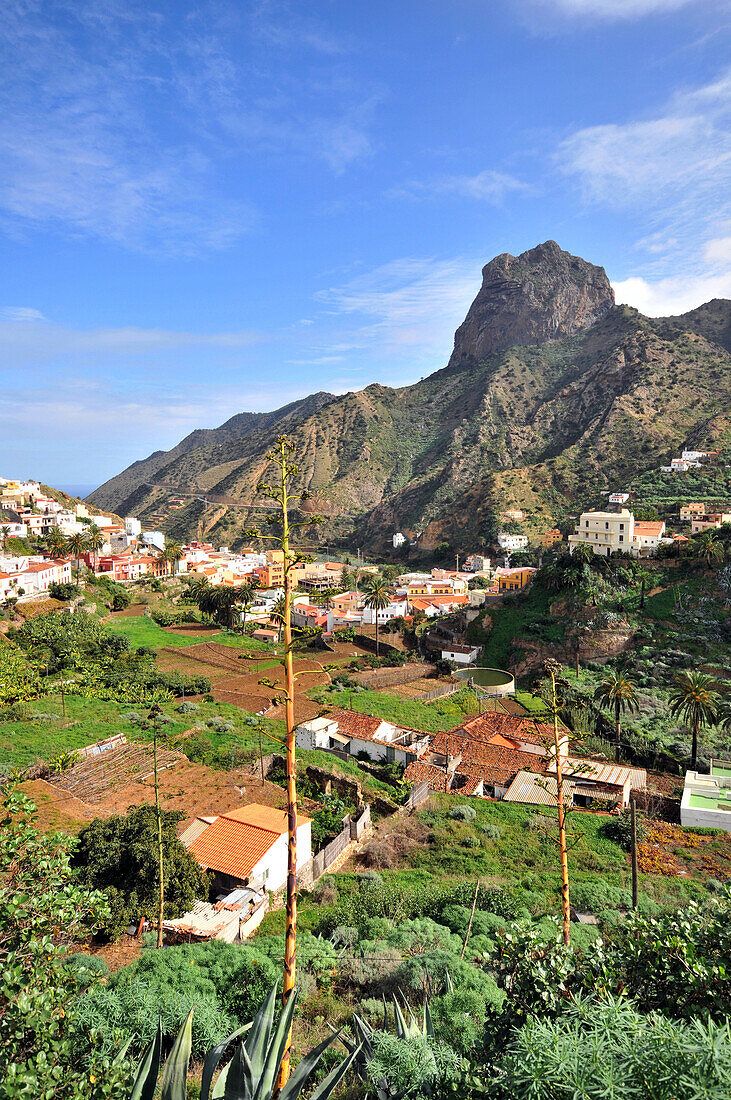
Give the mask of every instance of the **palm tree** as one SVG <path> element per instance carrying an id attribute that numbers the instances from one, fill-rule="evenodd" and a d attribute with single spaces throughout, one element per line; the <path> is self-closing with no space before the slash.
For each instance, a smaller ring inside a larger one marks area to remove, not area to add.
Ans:
<path id="1" fill-rule="evenodd" d="M 278 626 L 278 643 L 281 641 L 282 631 L 285 622 L 286 606 L 285 596 L 281 595 L 270 610 L 270 620 L 274 621 Z"/>
<path id="2" fill-rule="evenodd" d="M 94 560 L 95 572 L 98 561 L 98 553 L 105 544 L 106 539 L 99 528 L 96 524 L 91 524 L 88 528 L 86 534 L 86 545 L 88 549 L 94 553 Z"/>
<path id="3" fill-rule="evenodd" d="M 246 616 L 250 607 L 254 601 L 256 591 L 259 586 L 259 581 L 256 579 L 242 584 L 238 587 L 239 600 L 242 606 L 242 628 L 245 629 L 246 623 Z"/>
<path id="4" fill-rule="evenodd" d="M 174 572 L 172 567 L 179 562 L 183 555 L 182 549 L 178 543 L 174 541 L 168 541 L 162 555 L 162 560 L 171 566 L 170 573 Z"/>
<path id="5" fill-rule="evenodd" d="M 594 559 L 594 551 L 592 546 L 587 543 L 578 543 L 575 547 L 571 555 L 573 559 L 582 563 L 591 564 Z"/>
<path id="6" fill-rule="evenodd" d="M 46 535 L 46 543 L 49 550 L 54 557 L 61 557 L 68 551 L 68 541 L 59 527 L 52 527 Z"/>
<path id="7" fill-rule="evenodd" d="M 379 656 L 379 629 L 378 612 L 388 607 L 391 600 L 388 587 L 383 577 L 375 573 L 364 586 L 366 591 L 365 606 L 375 612 L 375 626 L 376 656 Z"/>
<path id="8" fill-rule="evenodd" d="M 719 694 L 715 681 L 709 674 L 691 670 L 682 673 L 674 678 L 675 685 L 670 692 L 670 713 L 685 720 L 692 728 L 691 770 L 695 770 L 697 766 L 697 751 L 700 726 L 715 724 L 718 714 L 716 701 Z"/>
<path id="9" fill-rule="evenodd" d="M 85 536 L 78 531 L 68 538 L 67 550 L 76 561 L 76 585 L 79 586 L 80 572 L 80 559 L 87 549 L 87 544 Z"/>
<path id="10" fill-rule="evenodd" d="M 2 540 L 3 552 L 5 551 L 7 538 L 9 537 L 10 531 L 10 526 L 3 526 L 0 529 L 0 535 L 2 536 Z"/>
<path id="11" fill-rule="evenodd" d="M 723 561 L 724 553 L 724 544 L 714 529 L 710 529 L 703 532 L 694 540 L 696 544 L 695 549 L 696 554 L 705 561 L 708 568 L 715 562 Z"/>
<path id="12" fill-rule="evenodd" d="M 644 609 L 645 605 L 645 598 L 647 585 L 651 583 L 654 578 L 652 573 L 642 566 L 638 566 L 634 572 L 634 581 L 640 585 L 640 601 L 639 605 L 640 609 Z"/>
<path id="13" fill-rule="evenodd" d="M 621 745 L 621 714 L 625 711 L 637 711 L 639 707 L 639 702 L 636 691 L 636 683 L 633 677 L 627 672 L 621 669 L 609 669 L 594 693 L 594 698 L 600 705 L 614 711 L 615 727 L 615 761 L 619 764 Z"/>

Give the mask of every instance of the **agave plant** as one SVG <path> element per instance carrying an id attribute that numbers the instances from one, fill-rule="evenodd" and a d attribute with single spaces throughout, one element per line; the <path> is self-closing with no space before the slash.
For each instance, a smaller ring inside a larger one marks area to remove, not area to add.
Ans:
<path id="1" fill-rule="evenodd" d="M 373 1040 L 375 1035 L 390 1031 L 390 1016 L 388 1003 L 383 999 L 383 1022 L 381 1028 L 375 1028 L 357 1014 L 353 1015 L 351 1025 L 354 1041 L 340 1035 L 340 1039 L 348 1051 L 349 1058 L 353 1061 L 355 1070 L 362 1081 L 369 1081 L 368 1064 L 373 1058 L 375 1053 Z M 408 1020 L 395 994 L 392 997 L 393 1022 L 395 1035 L 399 1039 L 405 1040 L 423 1037 L 433 1037 L 434 1033 L 428 1000 L 425 1001 L 423 1017 L 421 1021 L 414 1014 L 409 1005 L 404 1005 L 408 1014 Z M 382 1086 L 375 1087 L 380 1100 L 402 1100 L 409 1092 L 395 1093 L 386 1091 Z"/>
<path id="2" fill-rule="evenodd" d="M 253 1021 L 241 1027 L 208 1052 L 202 1070 L 200 1100 L 270 1100 L 275 1094 L 277 1080 L 297 1000 L 296 990 L 290 997 L 275 1027 L 274 1022 L 277 994 L 276 984 Z M 160 1100 L 186 1100 L 186 1084 L 190 1059 L 193 1009 L 178 1034 L 163 1068 L 160 1084 Z M 153 1100 L 160 1071 L 163 1035 L 160 1022 L 155 1038 L 141 1060 L 137 1069 L 129 1100 Z M 278 1095 L 278 1100 L 296 1100 L 309 1081 L 326 1048 L 339 1036 L 336 1032 L 304 1056 Z M 327 1100 L 340 1082 L 359 1053 L 358 1045 L 350 1045 L 347 1057 L 328 1074 L 311 1095 L 310 1100 Z M 213 1083 L 217 1069 L 233 1045 L 233 1053 Z"/>

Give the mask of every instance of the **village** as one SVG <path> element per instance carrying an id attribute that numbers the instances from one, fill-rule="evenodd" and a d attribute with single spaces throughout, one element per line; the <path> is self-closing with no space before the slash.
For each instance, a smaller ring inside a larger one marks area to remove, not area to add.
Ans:
<path id="1" fill-rule="evenodd" d="M 665 806 L 680 825 L 709 826 L 731 832 L 731 764 L 712 757 L 708 771 L 687 770 L 683 790 L 663 773 L 619 759 L 586 751 L 581 736 L 542 700 L 519 686 L 515 669 L 489 667 L 482 646 L 470 640 L 470 624 L 530 590 L 540 569 L 562 558 L 648 561 L 662 554 L 684 556 L 693 539 L 731 522 L 731 513 L 691 501 L 678 507 L 678 532 L 667 533 L 664 521 L 634 519 L 629 493 L 611 493 L 603 510 L 582 511 L 566 540 L 555 527 L 533 542 L 515 529 L 525 518 L 521 509 L 507 509 L 491 555 L 470 553 L 453 569 L 438 565 L 419 571 L 358 560 L 296 560 L 290 565 L 291 624 L 303 647 L 294 664 L 303 689 L 296 702 L 296 745 L 307 765 L 306 810 L 322 819 L 334 786 L 348 793 L 338 804 L 348 812 L 313 844 L 312 817 L 303 811 L 298 826 L 298 880 L 305 890 L 360 856 L 384 822 L 439 795 L 536 807 L 556 807 L 559 789 L 565 807 L 590 813 L 621 814 L 633 803 L 646 809 Z M 259 672 L 279 661 L 283 648 L 284 552 L 245 545 L 235 550 L 198 541 L 179 546 L 158 530 L 143 530 L 138 518 L 100 515 L 79 500 L 62 505 L 36 482 L 1 479 L 3 553 L 0 562 L 0 596 L 6 612 L 0 630 L 43 614 L 85 613 L 83 590 L 102 582 L 115 597 L 105 621 L 113 627 L 145 622 L 167 643 L 157 650 L 157 666 L 182 676 L 182 711 L 200 711 L 202 699 L 239 708 L 257 723 L 282 719 L 281 678 L 261 678 Z M 169 940 L 245 939 L 254 933 L 283 888 L 288 867 L 283 791 L 271 779 L 283 765 L 277 752 L 264 758 L 260 745 L 259 759 L 216 787 L 199 777 L 199 794 L 169 802 L 182 807 L 179 838 L 211 879 L 210 896 L 197 898 L 191 910 L 164 923 Z M 70 748 L 55 774 L 40 770 L 50 789 L 64 794 L 84 819 L 111 806 L 138 803 L 140 776 L 150 777 L 150 753 L 127 731 Z M 428 729 L 378 713 L 378 698 L 422 709 L 459 700 L 465 716 Z M 193 724 L 165 765 L 178 782 L 199 765 L 186 760 L 186 738 L 192 746 L 206 729 Z M 342 762 L 388 782 L 378 798 L 370 800 L 362 782 L 346 780 Z M 373 693 L 375 713 L 352 709 L 359 692 Z M 138 603 L 137 591 L 162 593 L 157 603 Z M 402 551 L 408 538 L 399 531 L 392 538 L 394 552 Z M 183 685 L 192 672 L 209 691 Z M 194 602 L 208 615 L 183 611 Z M 257 646 L 254 652 L 231 647 Z"/>

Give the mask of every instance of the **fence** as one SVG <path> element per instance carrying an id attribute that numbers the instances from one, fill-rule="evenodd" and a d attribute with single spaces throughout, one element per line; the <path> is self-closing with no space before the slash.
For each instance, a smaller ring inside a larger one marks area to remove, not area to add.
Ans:
<path id="1" fill-rule="evenodd" d="M 416 807 L 428 799 L 430 795 L 430 791 L 429 782 L 425 780 L 413 787 L 408 798 L 404 804 L 404 809 L 410 809 Z"/>
<path id="2" fill-rule="evenodd" d="M 393 686 L 407 683 L 433 675 L 436 671 L 435 665 L 420 663 L 416 663 L 403 666 L 366 671 L 356 674 L 355 679 L 366 687 L 373 687 Z"/>
<path id="3" fill-rule="evenodd" d="M 76 750 L 76 755 L 78 759 L 83 759 L 92 756 L 96 756 L 128 743 L 124 734 L 117 734 L 107 739 L 80 748 Z"/>
<path id="4" fill-rule="evenodd" d="M 413 697 L 413 702 L 422 702 L 426 703 L 435 699 L 454 694 L 459 691 L 463 684 L 449 683 L 445 683 L 429 691 Z"/>
<path id="5" fill-rule="evenodd" d="M 357 817 L 347 815 L 343 820 L 343 830 L 319 852 L 312 859 L 312 881 L 317 881 L 336 861 L 350 844 L 361 839 L 370 827 L 371 821 L 370 805 L 366 805 Z"/>

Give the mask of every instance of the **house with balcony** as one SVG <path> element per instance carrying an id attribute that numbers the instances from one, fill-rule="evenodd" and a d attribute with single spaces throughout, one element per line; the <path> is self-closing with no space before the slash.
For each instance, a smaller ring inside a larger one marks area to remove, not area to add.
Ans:
<path id="1" fill-rule="evenodd" d="M 373 761 L 401 764 L 405 766 L 418 759 L 427 749 L 429 742 L 429 734 L 395 725 L 382 719 L 353 711 L 339 710 L 302 723 L 296 729 L 296 745 L 301 748 L 334 751 L 356 757 L 363 754 Z"/>

